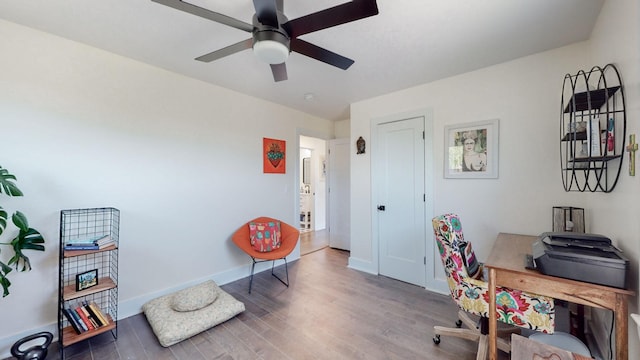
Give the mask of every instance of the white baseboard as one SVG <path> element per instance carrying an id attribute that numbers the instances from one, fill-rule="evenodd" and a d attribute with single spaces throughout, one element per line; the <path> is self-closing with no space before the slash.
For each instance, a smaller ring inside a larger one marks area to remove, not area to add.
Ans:
<path id="1" fill-rule="evenodd" d="M 158 291 L 133 298 L 119 301 L 118 306 L 118 320 L 123 319 L 141 313 L 143 304 L 153 299 L 208 280 L 213 280 L 219 285 L 223 285 L 250 276 L 251 264 L 249 264 L 208 276 L 193 280 L 175 287 L 168 288 Z M 0 359 L 11 357 L 10 350 L 12 345 L 19 340 L 29 335 L 44 331 L 51 332 L 54 336 L 54 342 L 58 341 L 57 324 L 56 322 L 0 339 Z M 256 274 L 271 269 L 271 262 L 265 262 L 256 264 L 255 271 Z M 287 259 L 288 263 L 290 264 L 298 260 L 299 256 L 294 259 Z M 280 266 L 285 262 L 277 260 L 275 266 Z"/>
<path id="2" fill-rule="evenodd" d="M 207 280 L 213 280 L 219 285 L 223 285 L 250 276 L 251 264 L 247 264 L 239 267 L 190 281 L 181 285 L 146 294 L 119 302 L 118 307 L 118 318 L 123 319 L 138 314 L 142 312 L 142 306 L 147 302 L 158 297 L 198 284 Z M 256 274 L 271 269 L 271 262 L 265 262 L 256 264 L 255 271 Z M 284 262 L 276 260 L 276 266 L 284 264 Z M 294 262 L 288 260 L 289 263 Z"/>
<path id="3" fill-rule="evenodd" d="M 54 334 L 54 338 L 53 342 L 57 342 L 57 323 L 52 323 L 44 326 L 19 333 L 0 339 L 0 359 L 12 358 L 10 350 L 14 343 L 23 338 L 30 335 L 37 333 L 46 331 Z M 42 343 L 42 341 L 38 342 L 33 345 L 38 345 Z"/>
<path id="4" fill-rule="evenodd" d="M 379 275 L 379 274 L 375 266 L 372 262 L 352 257 L 349 257 L 348 262 L 348 268 L 367 273 L 374 275 Z M 425 288 L 426 290 L 430 291 L 444 295 L 451 295 L 446 280 L 436 279 L 436 280 L 429 282 Z"/>
<path id="5" fill-rule="evenodd" d="M 446 280 L 436 279 L 432 281 L 427 283 L 426 290 L 427 290 L 444 295 L 446 295 L 450 296 L 451 294 L 448 284 Z"/>
<path id="6" fill-rule="evenodd" d="M 349 257 L 348 262 L 348 268 L 349 268 L 367 273 L 375 275 L 379 275 L 377 269 L 375 269 L 373 264 L 372 262 L 352 257 Z"/>

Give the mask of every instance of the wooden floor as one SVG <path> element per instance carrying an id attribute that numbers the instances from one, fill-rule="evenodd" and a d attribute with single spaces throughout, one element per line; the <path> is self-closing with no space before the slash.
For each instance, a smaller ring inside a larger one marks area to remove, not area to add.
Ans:
<path id="1" fill-rule="evenodd" d="M 306 231 L 300 233 L 300 254 L 305 255 L 323 249 L 329 245 L 328 231 L 326 230 L 312 231 Z"/>
<path id="2" fill-rule="evenodd" d="M 221 287 L 245 304 L 246 311 L 225 323 L 168 348 L 159 345 L 143 314 L 136 315 L 119 321 L 117 341 L 108 333 L 65 348 L 66 358 L 75 360 L 94 359 L 339 359 L 423 359 L 456 360 L 475 359 L 476 343 L 444 336 L 437 347 L 432 340 L 434 325 L 452 326 L 456 318 L 457 309 L 449 297 L 432 293 L 421 288 L 398 281 L 353 270 L 347 268 L 348 252 L 326 248 L 288 264 L 291 286 L 287 288 L 266 272 L 255 275 L 252 294 L 248 294 L 248 277 Z M 51 345 L 48 359 L 60 359 L 57 345 Z M 275 271 L 283 271 L 285 267 L 279 266 Z M 500 359 L 509 359 L 504 353 Z"/>

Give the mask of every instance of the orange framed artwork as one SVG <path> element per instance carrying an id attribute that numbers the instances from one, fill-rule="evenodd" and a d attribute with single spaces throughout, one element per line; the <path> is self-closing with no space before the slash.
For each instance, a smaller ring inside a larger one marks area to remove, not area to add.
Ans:
<path id="1" fill-rule="evenodd" d="M 263 173 L 279 173 L 283 174 L 286 173 L 286 141 L 267 138 L 263 138 Z"/>

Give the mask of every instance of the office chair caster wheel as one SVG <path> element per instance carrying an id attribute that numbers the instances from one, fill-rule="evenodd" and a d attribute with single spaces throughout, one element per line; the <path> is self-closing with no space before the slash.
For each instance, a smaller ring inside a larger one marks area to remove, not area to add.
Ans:
<path id="1" fill-rule="evenodd" d="M 461 320 L 457 320 L 455 324 L 457 328 L 461 328 L 462 324 L 462 321 Z"/>
<path id="2" fill-rule="evenodd" d="M 435 335 L 433 338 L 433 340 L 434 344 L 439 345 L 439 344 L 441 340 L 440 339 L 440 335 Z"/>

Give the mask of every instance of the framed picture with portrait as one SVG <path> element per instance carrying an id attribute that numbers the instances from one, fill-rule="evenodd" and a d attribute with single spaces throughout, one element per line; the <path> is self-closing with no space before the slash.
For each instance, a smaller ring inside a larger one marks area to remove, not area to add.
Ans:
<path id="1" fill-rule="evenodd" d="M 498 119 L 497 119 L 445 126 L 444 178 L 498 178 L 499 121 Z"/>

